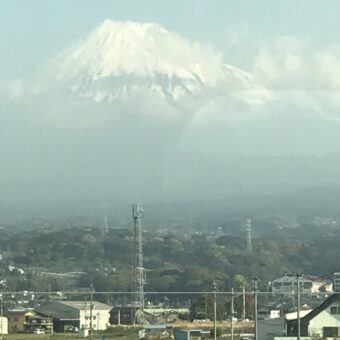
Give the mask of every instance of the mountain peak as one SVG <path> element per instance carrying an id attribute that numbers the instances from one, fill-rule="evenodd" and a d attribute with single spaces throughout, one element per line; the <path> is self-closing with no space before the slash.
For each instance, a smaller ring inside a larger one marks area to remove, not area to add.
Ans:
<path id="1" fill-rule="evenodd" d="M 114 21 L 110 19 L 107 19 L 100 23 L 94 31 L 100 34 L 106 34 L 115 33 L 119 31 L 128 30 L 138 32 L 145 32 L 151 29 L 156 29 L 166 31 L 166 30 L 162 28 L 162 27 L 155 23 L 147 22 L 122 21 Z"/>
<path id="2" fill-rule="evenodd" d="M 156 23 L 124 21 L 117 22 L 107 19 L 85 38 L 61 53 L 44 67 L 39 73 L 39 77 L 43 79 L 44 85 L 53 81 L 56 86 L 62 86 L 82 98 L 92 98 L 96 101 L 106 101 L 111 102 L 118 98 L 125 97 L 132 93 L 140 93 L 151 92 L 168 99 L 174 100 L 188 96 L 194 96 L 210 95 L 212 90 L 220 93 L 228 90 L 230 86 L 237 91 L 244 91 L 261 92 L 250 74 L 234 67 L 223 64 L 220 54 L 215 51 L 190 42 L 178 34 L 168 31 Z"/>

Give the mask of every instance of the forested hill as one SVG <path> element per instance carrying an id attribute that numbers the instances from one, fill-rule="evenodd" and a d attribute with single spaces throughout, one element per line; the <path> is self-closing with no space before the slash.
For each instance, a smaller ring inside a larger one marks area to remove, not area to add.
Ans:
<path id="1" fill-rule="evenodd" d="M 213 237 L 202 234 L 191 234 L 163 232 L 144 232 L 144 243 L 145 267 L 147 269 L 147 283 L 146 290 L 173 291 L 209 290 L 213 281 L 218 282 L 220 289 L 226 289 L 234 283 L 235 277 L 258 277 L 263 287 L 271 280 L 285 272 L 300 272 L 329 277 L 335 271 L 339 271 L 340 255 L 339 240 L 335 237 L 304 242 L 289 238 L 278 241 L 257 238 L 253 242 L 253 252 L 250 254 L 245 251 L 244 239 L 234 236 L 225 236 Z M 3 230 L 0 245 L 2 258 L 0 262 L 1 276 L 6 281 L 3 285 L 5 290 L 60 290 L 69 288 L 69 281 L 53 276 L 43 276 L 43 272 L 63 273 L 68 272 L 85 272 L 72 284 L 77 287 L 88 287 L 92 282 L 97 291 L 128 291 L 131 287 L 133 236 L 131 230 L 118 230 L 110 229 L 107 234 L 102 229 L 90 228 L 71 228 L 73 229 L 54 230 L 34 229 L 26 232 Z M 9 270 L 9 265 L 13 265 L 16 269 Z"/>

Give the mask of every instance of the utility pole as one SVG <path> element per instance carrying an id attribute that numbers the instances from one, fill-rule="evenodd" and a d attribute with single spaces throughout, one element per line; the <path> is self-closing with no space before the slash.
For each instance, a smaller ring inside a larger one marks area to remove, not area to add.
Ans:
<path id="1" fill-rule="evenodd" d="M 245 303 L 245 285 L 243 284 L 242 294 L 243 298 L 242 300 L 243 304 L 243 320 L 247 319 L 246 318 L 246 315 L 245 306 L 246 308 Z"/>
<path id="2" fill-rule="evenodd" d="M 93 340 L 93 286 L 91 283 L 90 288 L 90 332 L 89 337 L 90 335 L 90 340 Z"/>
<path id="3" fill-rule="evenodd" d="M 233 325 L 234 309 L 234 289 L 232 286 L 231 291 L 231 340 L 234 340 L 234 332 Z"/>
<path id="4" fill-rule="evenodd" d="M 254 329 L 254 340 L 259 340 L 258 337 L 258 323 L 257 308 L 258 310 L 257 303 L 257 290 L 258 288 L 257 283 L 257 278 L 255 278 L 253 279 L 254 285 Z"/>
<path id="5" fill-rule="evenodd" d="M 1 332 L 0 339 L 3 340 L 3 296 L 1 293 L 0 298 L 0 309 L 1 317 L 0 326 Z"/>
<path id="6" fill-rule="evenodd" d="M 217 309 L 216 296 L 217 286 L 216 282 L 213 282 L 214 296 L 214 340 L 217 340 L 217 326 L 216 322 L 217 314 Z"/>
<path id="7" fill-rule="evenodd" d="M 297 329 L 297 339 L 300 340 L 301 336 L 301 328 L 300 311 L 300 280 L 299 280 L 302 275 L 300 274 L 296 274 L 297 292 Z"/>
<path id="8" fill-rule="evenodd" d="M 301 302 L 301 297 L 300 282 L 300 278 L 304 275 L 302 274 L 297 273 L 293 274 L 287 274 L 286 272 L 285 276 L 294 277 L 296 278 L 296 283 L 297 301 L 297 340 L 300 340 L 301 338 L 301 320 L 300 316 Z"/>
<path id="9" fill-rule="evenodd" d="M 121 312 L 119 308 L 117 318 L 117 323 L 119 327 L 121 323 L 120 318 L 121 320 Z"/>
<path id="10" fill-rule="evenodd" d="M 208 295 L 206 292 L 205 297 L 205 319 L 208 319 Z"/>

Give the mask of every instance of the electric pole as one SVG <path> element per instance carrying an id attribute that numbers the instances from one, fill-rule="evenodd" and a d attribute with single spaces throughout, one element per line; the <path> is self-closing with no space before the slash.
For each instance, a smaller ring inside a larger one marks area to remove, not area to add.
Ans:
<path id="1" fill-rule="evenodd" d="M 214 340 L 217 340 L 217 326 L 216 322 L 217 314 L 217 309 L 216 296 L 217 286 L 216 282 L 213 282 L 214 296 Z"/>
<path id="2" fill-rule="evenodd" d="M 234 338 L 233 320 L 234 312 L 234 289 L 232 286 L 231 291 L 231 340 L 235 339 Z"/>
<path id="3" fill-rule="evenodd" d="M 254 340 L 259 340 L 258 337 L 258 323 L 257 308 L 258 310 L 257 303 L 257 290 L 258 288 L 257 283 L 257 278 L 255 278 L 253 279 L 254 285 Z"/>
<path id="4" fill-rule="evenodd" d="M 300 340 L 301 338 L 301 320 L 300 316 L 301 302 L 300 278 L 304 275 L 302 274 L 297 273 L 293 274 L 287 274 L 286 272 L 285 276 L 294 277 L 296 278 L 296 284 L 297 302 L 297 340 Z"/>
<path id="5" fill-rule="evenodd" d="M 0 327 L 1 329 L 1 334 L 0 339 L 3 340 L 3 296 L 1 293 L 0 298 L 0 305 L 1 321 Z"/>
<path id="6" fill-rule="evenodd" d="M 205 297 L 205 319 L 208 319 L 208 295 L 206 292 Z"/>
<path id="7" fill-rule="evenodd" d="M 243 304 L 243 319 L 244 321 L 246 317 L 245 304 L 245 285 L 243 284 L 242 294 L 243 298 L 242 300 Z"/>
<path id="8" fill-rule="evenodd" d="M 297 292 L 297 329 L 297 339 L 300 340 L 301 336 L 301 328 L 300 311 L 300 280 L 299 280 L 302 275 L 300 274 L 296 274 Z"/>
<path id="9" fill-rule="evenodd" d="M 93 340 L 93 286 L 91 283 L 90 288 L 90 332 L 89 337 L 90 335 L 90 340 Z"/>

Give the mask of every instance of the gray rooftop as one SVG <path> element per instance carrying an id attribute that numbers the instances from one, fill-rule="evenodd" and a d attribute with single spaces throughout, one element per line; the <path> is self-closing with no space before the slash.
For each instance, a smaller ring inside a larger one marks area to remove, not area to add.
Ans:
<path id="1" fill-rule="evenodd" d="M 90 301 L 58 301 L 58 303 L 63 304 L 70 307 L 80 310 L 89 310 L 90 308 Z M 93 310 L 104 310 L 110 311 L 112 308 L 113 307 L 100 302 L 94 301 L 92 302 L 93 306 Z"/>
<path id="2" fill-rule="evenodd" d="M 90 301 L 55 301 L 35 308 L 36 312 L 42 315 L 51 317 L 56 319 L 65 320 L 79 320 L 80 312 L 81 310 L 90 311 Z M 93 303 L 93 311 L 105 311 L 109 312 L 112 308 L 111 306 L 95 301 Z"/>

